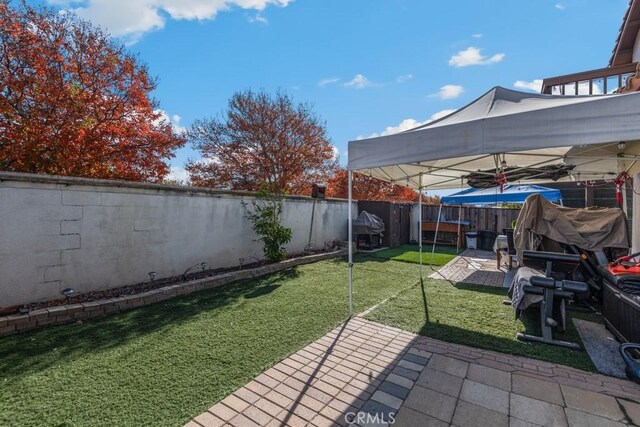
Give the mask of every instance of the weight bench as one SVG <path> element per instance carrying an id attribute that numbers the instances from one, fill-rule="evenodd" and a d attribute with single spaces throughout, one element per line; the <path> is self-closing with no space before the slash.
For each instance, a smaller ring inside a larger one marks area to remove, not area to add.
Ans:
<path id="1" fill-rule="evenodd" d="M 542 296 L 539 304 L 541 323 L 541 336 L 519 333 L 515 336 L 518 340 L 540 342 L 575 349 L 580 349 L 579 344 L 553 339 L 553 329 L 560 325 L 554 318 L 554 307 L 559 299 L 560 316 L 563 332 L 566 327 L 565 300 L 575 300 L 576 295 L 588 293 L 589 287 L 586 283 L 558 278 L 562 271 L 569 272 L 581 263 L 580 255 L 548 252 L 524 251 L 522 259 L 522 264 L 528 267 L 539 267 L 542 263 L 546 275 L 542 276 L 535 275 L 529 278 L 529 283 L 522 286 L 522 293 L 530 295 Z M 516 318 L 519 318 L 523 310 L 516 309 Z"/>

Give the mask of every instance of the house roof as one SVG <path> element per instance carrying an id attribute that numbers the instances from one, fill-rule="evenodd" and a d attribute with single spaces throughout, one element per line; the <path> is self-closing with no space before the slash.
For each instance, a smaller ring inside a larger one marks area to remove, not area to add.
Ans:
<path id="1" fill-rule="evenodd" d="M 628 7 L 618 34 L 609 64 L 610 67 L 615 66 L 629 64 L 633 62 L 633 49 L 640 27 L 640 0 L 630 0 Z"/>

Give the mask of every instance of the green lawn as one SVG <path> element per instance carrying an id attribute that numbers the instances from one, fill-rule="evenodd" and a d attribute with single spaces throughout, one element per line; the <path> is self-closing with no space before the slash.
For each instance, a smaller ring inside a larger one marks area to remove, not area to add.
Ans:
<path id="1" fill-rule="evenodd" d="M 367 256 L 398 261 L 413 263 L 419 263 L 420 257 L 418 246 L 414 244 L 408 244 L 402 246 L 383 250 L 369 254 Z M 431 253 L 432 249 L 432 245 L 423 245 L 423 250 L 422 259 L 424 264 L 429 264 L 437 266 L 443 266 L 453 259 L 457 255 L 456 251 L 456 247 L 444 246 L 436 246 L 433 258 Z"/>
<path id="2" fill-rule="evenodd" d="M 0 425 L 51 426 L 116 425 L 121 426 L 178 426 L 199 414 L 273 364 L 323 335 L 346 319 L 346 263 L 342 259 L 315 263 L 268 276 L 186 296 L 110 317 L 0 339 Z M 467 285 L 454 286 L 445 281 L 427 280 L 424 295 L 418 280 L 418 270 L 415 264 L 368 256 L 356 257 L 354 273 L 354 310 L 357 314 L 387 299 L 367 318 L 444 340 L 562 363 L 589 370 L 593 369 L 586 354 L 540 344 L 524 343 L 514 340 L 515 333 L 524 329 L 523 324 L 514 320 L 513 309 L 501 304 L 505 290 Z M 564 339 L 576 340 L 575 331 L 571 330 Z"/>
<path id="3" fill-rule="evenodd" d="M 144 426 L 178 426 L 199 414 L 273 364 L 328 332 L 347 318 L 346 291 L 347 270 L 345 261 L 334 260 L 315 263 L 263 278 L 201 292 L 106 318 L 73 325 L 61 326 L 0 339 L 0 426 L 74 426 L 93 425 Z M 403 263 L 381 263 L 377 260 L 357 260 L 354 276 L 354 311 L 361 312 L 416 282 L 418 275 L 415 265 Z"/>
<path id="4" fill-rule="evenodd" d="M 539 316 L 535 310 L 530 310 L 524 321 L 515 320 L 513 307 L 501 304 L 506 297 L 506 289 L 464 284 L 452 284 L 448 281 L 425 279 L 423 287 L 418 283 L 378 307 L 366 316 L 368 319 L 401 328 L 408 331 L 450 342 L 563 364 L 590 371 L 595 371 L 586 351 L 576 351 L 544 344 L 518 341 L 515 337 L 517 332 L 539 333 Z M 566 332 L 555 336 L 559 339 L 581 343 L 580 339 L 572 323 L 568 321 Z M 569 316 L 575 316 L 593 321 L 600 321 L 596 315 L 569 313 Z"/>

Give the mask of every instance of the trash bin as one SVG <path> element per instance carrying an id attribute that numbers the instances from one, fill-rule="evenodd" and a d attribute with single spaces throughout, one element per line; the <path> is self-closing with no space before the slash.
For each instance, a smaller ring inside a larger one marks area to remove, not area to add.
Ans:
<path id="1" fill-rule="evenodd" d="M 478 232 L 474 231 L 470 231 L 465 233 L 466 241 L 466 247 L 469 249 L 477 249 L 478 239 Z"/>
<path id="2" fill-rule="evenodd" d="M 485 230 L 478 231 L 477 244 L 477 249 L 488 251 L 493 251 L 493 247 L 496 237 L 495 231 Z"/>

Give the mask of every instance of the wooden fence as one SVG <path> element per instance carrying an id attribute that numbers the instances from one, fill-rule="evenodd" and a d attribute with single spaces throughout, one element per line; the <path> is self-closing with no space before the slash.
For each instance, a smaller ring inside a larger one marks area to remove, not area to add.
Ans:
<path id="1" fill-rule="evenodd" d="M 502 228 L 511 228 L 511 224 L 518 216 L 520 209 L 515 208 L 477 207 L 465 206 L 442 206 L 442 219 L 451 220 L 455 220 L 459 219 L 470 223 L 468 230 L 490 230 L 502 235 Z M 439 205 L 425 205 L 423 208 L 423 222 L 437 221 Z"/>

